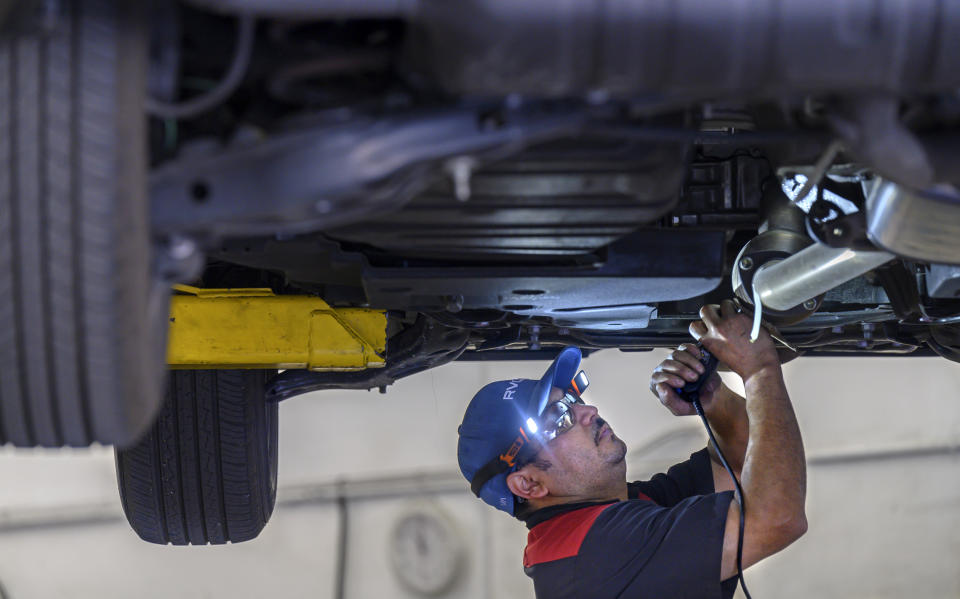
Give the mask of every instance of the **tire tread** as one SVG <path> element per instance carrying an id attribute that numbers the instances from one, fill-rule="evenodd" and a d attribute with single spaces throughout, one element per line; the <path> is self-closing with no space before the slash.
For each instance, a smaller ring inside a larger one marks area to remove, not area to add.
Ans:
<path id="1" fill-rule="evenodd" d="M 271 515 L 275 499 L 277 454 L 275 449 L 277 405 L 263 402 L 267 371 L 198 370 L 171 372 L 167 398 L 157 422 L 147 436 L 136 447 L 117 451 L 117 469 L 122 503 L 129 522 L 142 539 L 155 543 L 181 545 L 219 544 L 249 540 L 258 536 Z"/>
<path id="2" fill-rule="evenodd" d="M 167 292 L 151 284 L 142 103 L 143 87 L 139 85 L 145 69 L 145 37 L 140 32 L 142 17 L 135 5 L 121 0 L 68 0 L 62 3 L 56 25 L 50 32 L 8 31 L 0 35 L 0 293 L 0 320 L 8 324 L 0 334 L 0 442 L 23 446 L 87 446 L 93 442 L 132 444 L 149 425 L 161 402 L 160 386 L 164 345 L 146 316 L 153 295 Z"/>

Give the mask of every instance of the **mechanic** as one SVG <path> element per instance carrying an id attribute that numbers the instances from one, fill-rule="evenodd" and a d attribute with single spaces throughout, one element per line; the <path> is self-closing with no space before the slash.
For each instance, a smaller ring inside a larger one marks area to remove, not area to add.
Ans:
<path id="1" fill-rule="evenodd" d="M 648 481 L 626 483 L 626 445 L 592 407 L 579 397 L 587 381 L 578 371 L 581 355 L 578 348 L 565 348 L 539 381 L 518 379 L 487 384 L 471 400 L 459 430 L 458 460 L 463 474 L 481 500 L 522 520 L 529 529 L 523 564 L 539 598 L 582 597 L 732 597 L 736 587 L 739 510 L 731 479 L 710 446 Z M 742 483 L 746 510 L 742 562 L 745 568 L 786 547 L 805 533 L 805 459 L 799 428 L 784 384 L 779 359 L 770 337 L 764 332 L 756 343 L 749 342 L 751 321 L 726 300 L 720 306 L 706 305 L 688 329 L 694 338 L 744 380 L 746 398 L 732 392 L 715 372 L 701 392 L 701 401 L 724 455 Z M 693 407 L 676 396 L 675 389 L 698 378 L 703 369 L 696 344 L 684 344 L 654 370 L 649 387 L 675 416 L 694 414 Z"/>

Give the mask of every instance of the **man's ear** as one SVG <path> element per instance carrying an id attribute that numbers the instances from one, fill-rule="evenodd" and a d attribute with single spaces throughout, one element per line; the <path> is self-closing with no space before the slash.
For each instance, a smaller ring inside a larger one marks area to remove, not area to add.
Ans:
<path id="1" fill-rule="evenodd" d="M 530 468 L 524 468 L 507 475 L 507 486 L 513 494 L 524 499 L 539 499 L 544 497 L 550 492 L 547 488 L 536 474 Z"/>

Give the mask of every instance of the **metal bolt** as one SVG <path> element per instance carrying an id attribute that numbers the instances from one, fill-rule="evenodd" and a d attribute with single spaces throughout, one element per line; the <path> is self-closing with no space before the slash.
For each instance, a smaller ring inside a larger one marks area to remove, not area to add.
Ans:
<path id="1" fill-rule="evenodd" d="M 816 299 L 810 299 L 802 303 L 803 308 L 808 311 L 814 311 L 817 307 L 817 303 Z"/>
<path id="2" fill-rule="evenodd" d="M 171 239 L 168 248 L 168 252 L 171 258 L 178 260 L 184 260 L 194 255 L 197 250 L 197 244 L 192 240 L 188 238 L 176 236 Z"/>
<path id="3" fill-rule="evenodd" d="M 740 260 L 739 266 L 741 270 L 747 271 L 751 270 L 754 266 L 754 262 L 752 258 L 747 256 Z"/>
<path id="4" fill-rule="evenodd" d="M 471 181 L 472 173 L 476 165 L 476 160 L 468 156 L 460 156 L 447 161 L 446 168 L 452 179 L 454 186 L 454 193 L 457 200 L 461 202 L 465 202 L 469 200 L 471 196 Z"/>
<path id="5" fill-rule="evenodd" d="M 876 328 L 875 323 L 862 323 L 863 336 L 865 340 L 869 340 L 873 338 L 873 334 Z"/>
<path id="6" fill-rule="evenodd" d="M 452 313 L 456 313 L 461 311 L 463 307 L 464 299 L 462 295 L 456 295 L 452 296 L 446 296 L 445 310 Z"/>
<path id="7" fill-rule="evenodd" d="M 533 350 L 537 350 L 541 349 L 541 344 L 540 346 L 539 340 L 540 326 L 533 325 L 529 328 L 530 338 L 529 349 Z"/>
<path id="8" fill-rule="evenodd" d="M 846 231 L 845 230 L 842 226 L 835 226 L 832 230 L 832 235 L 836 237 L 842 237 L 844 236 Z"/>

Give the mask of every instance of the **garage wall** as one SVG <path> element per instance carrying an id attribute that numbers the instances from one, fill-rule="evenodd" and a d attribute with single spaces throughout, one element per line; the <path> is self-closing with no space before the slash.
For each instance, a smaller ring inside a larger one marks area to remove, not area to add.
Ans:
<path id="1" fill-rule="evenodd" d="M 400 381 L 383 395 L 375 392 L 325 392 L 297 398 L 281 406 L 280 491 L 275 516 L 259 540 L 230 547 L 177 548 L 152 546 L 138 540 L 121 517 L 110 449 L 51 451 L 0 449 L 0 580 L 9 598 L 40 597 L 335 597 L 339 579 L 346 597 L 420 597 L 400 583 L 391 564 L 390 538 L 398 522 L 411 513 L 433 513 L 452 530 L 448 551 L 461 552 L 450 588 L 438 596 L 462 598 L 532 597 L 532 587 L 519 566 L 526 532 L 522 525 L 474 500 L 455 468 L 456 428 L 471 394 L 490 379 L 539 377 L 546 363 L 456 363 Z M 756 597 L 960 597 L 960 450 L 960 366 L 942 360 L 889 358 L 802 359 L 784 367 L 804 435 L 809 463 L 808 534 L 795 545 L 747 572 L 748 584 Z M 647 377 L 664 352 L 626 354 L 611 350 L 587 359 L 585 366 L 591 378 L 590 398 L 632 449 L 627 461 L 631 478 L 643 478 L 703 446 L 705 438 L 696 419 L 671 417 L 646 390 Z M 405 560 L 406 568 L 431 567 L 428 561 Z"/>

